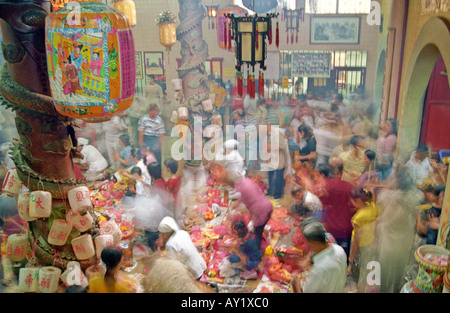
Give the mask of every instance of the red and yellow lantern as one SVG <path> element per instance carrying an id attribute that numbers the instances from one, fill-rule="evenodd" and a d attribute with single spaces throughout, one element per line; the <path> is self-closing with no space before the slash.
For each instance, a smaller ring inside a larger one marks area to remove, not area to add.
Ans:
<path id="1" fill-rule="evenodd" d="M 135 4 L 133 0 L 115 0 L 114 4 L 114 8 L 122 13 L 127 16 L 129 22 L 131 27 L 135 26 L 137 21 L 136 16 L 136 9 Z"/>
<path id="2" fill-rule="evenodd" d="M 81 0 L 70 2 L 63 8 L 46 16 L 46 52 L 51 92 L 57 111 L 62 115 L 83 120 L 87 122 L 104 122 L 130 107 L 134 100 L 136 74 L 134 41 L 130 23 L 123 13 L 110 8 L 102 2 L 94 0 Z"/>

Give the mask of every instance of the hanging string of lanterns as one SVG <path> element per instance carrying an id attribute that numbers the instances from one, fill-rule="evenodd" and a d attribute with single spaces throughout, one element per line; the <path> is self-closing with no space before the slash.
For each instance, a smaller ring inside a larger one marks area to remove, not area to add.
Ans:
<path id="1" fill-rule="evenodd" d="M 286 43 L 289 44 L 289 42 L 294 45 L 294 32 L 295 34 L 295 43 L 298 43 L 299 29 L 299 23 L 304 21 L 304 9 L 292 9 L 284 8 L 283 10 L 282 21 L 283 19 L 286 23 Z"/>
<path id="2" fill-rule="evenodd" d="M 211 6 L 206 6 L 206 16 L 208 19 L 208 29 L 215 29 L 215 26 L 217 22 L 216 19 L 218 10 L 218 6 L 216 5 L 209 5 Z"/>

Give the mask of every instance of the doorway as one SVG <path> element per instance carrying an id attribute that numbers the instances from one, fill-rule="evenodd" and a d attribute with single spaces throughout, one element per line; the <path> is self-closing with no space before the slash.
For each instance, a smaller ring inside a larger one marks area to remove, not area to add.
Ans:
<path id="1" fill-rule="evenodd" d="M 430 78 L 430 79 L 425 100 L 422 123 L 420 143 L 428 145 L 433 153 L 436 155 L 440 150 L 450 150 L 450 140 L 448 136 L 450 116 L 450 91 L 447 70 L 442 56 L 439 56 Z"/>

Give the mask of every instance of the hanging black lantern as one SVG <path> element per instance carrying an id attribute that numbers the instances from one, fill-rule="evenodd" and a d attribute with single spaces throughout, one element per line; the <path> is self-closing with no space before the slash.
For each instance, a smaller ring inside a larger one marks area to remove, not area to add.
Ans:
<path id="1" fill-rule="evenodd" d="M 265 16 L 252 15 L 254 16 L 236 16 L 232 14 L 226 14 L 225 16 L 231 20 L 232 31 L 236 44 L 236 50 L 235 54 L 236 62 L 235 66 L 236 70 L 240 71 L 244 63 L 254 68 L 256 64 L 259 64 L 261 70 L 266 70 L 265 60 L 267 55 L 266 39 L 270 37 L 270 30 L 272 27 L 272 18 L 276 17 L 279 14 L 268 14 Z"/>
<path id="2" fill-rule="evenodd" d="M 231 20 L 232 36 L 236 43 L 235 56 L 235 67 L 237 71 L 238 79 L 238 90 L 242 90 L 243 79 L 242 81 L 243 64 L 244 65 L 248 66 L 247 77 L 247 92 L 251 98 L 254 98 L 256 94 L 255 77 L 255 67 L 258 63 L 260 70 L 266 70 L 266 66 L 265 62 L 267 55 L 267 49 L 266 40 L 267 38 L 271 39 L 272 18 L 278 16 L 278 14 L 268 14 L 265 16 L 258 16 L 257 14 L 250 16 L 236 16 L 233 14 L 225 14 L 225 16 Z M 262 79 L 263 75 L 260 75 L 258 79 Z M 257 82 L 261 85 L 261 80 Z M 262 93 L 259 89 L 258 93 Z"/>

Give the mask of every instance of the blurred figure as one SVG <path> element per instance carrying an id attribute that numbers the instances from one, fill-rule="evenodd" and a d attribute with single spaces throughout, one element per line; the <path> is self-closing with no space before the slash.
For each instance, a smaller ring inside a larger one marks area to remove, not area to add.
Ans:
<path id="1" fill-rule="evenodd" d="M 143 144 L 154 153 L 156 159 L 159 164 L 162 164 L 162 152 L 164 149 L 164 145 L 165 125 L 163 119 L 159 115 L 159 108 L 157 104 L 151 103 L 148 108 L 148 114 L 142 117 L 139 121 L 139 145 L 142 146 Z"/>
<path id="2" fill-rule="evenodd" d="M 429 202 L 427 205 L 421 206 L 418 214 L 417 225 L 417 231 L 419 235 L 426 238 L 425 244 L 436 244 L 438 231 L 440 226 L 440 218 L 444 200 L 445 189 L 445 185 L 439 185 L 430 186 L 426 193 L 428 194 Z"/>
<path id="3" fill-rule="evenodd" d="M 379 260 L 381 270 L 380 291 L 384 293 L 399 293 L 404 283 L 403 278 L 410 259 L 414 252 L 415 228 L 417 207 L 423 199 L 423 195 L 417 191 L 412 180 L 409 176 L 406 168 L 401 168 L 395 177 L 395 186 L 391 189 L 386 188 L 381 190 L 377 196 L 377 204 L 382 210 L 377 222 L 375 244 L 377 256 L 374 260 Z"/>
<path id="4" fill-rule="evenodd" d="M 293 115 L 294 125 L 291 126 L 295 127 L 295 125 L 297 129 L 300 124 L 304 123 L 310 127 L 314 126 L 315 119 L 315 115 L 313 109 L 308 105 L 307 101 L 307 97 L 304 95 L 300 95 L 297 100 L 297 104 L 294 111 Z"/>
<path id="5" fill-rule="evenodd" d="M 174 199 L 171 193 L 167 191 L 167 185 L 165 180 L 162 175 L 162 171 L 161 166 L 158 162 L 153 162 L 147 166 L 148 170 L 153 182 L 152 184 L 150 193 L 152 197 L 158 199 L 157 201 L 161 203 L 165 208 L 172 212 L 173 212 Z"/>
<path id="6" fill-rule="evenodd" d="M 314 169 L 317 157 L 317 153 L 316 149 L 317 143 L 312 130 L 310 127 L 304 124 L 302 124 L 298 127 L 298 131 L 296 141 L 299 145 L 300 150 L 299 153 L 299 157 L 295 157 L 295 162 L 307 162 Z"/>
<path id="7" fill-rule="evenodd" d="M 387 119 L 380 127 L 381 133 L 377 140 L 377 159 L 379 164 L 385 165 L 389 161 L 387 156 L 393 156 L 396 148 L 397 140 L 397 122 L 393 119 Z"/>
<path id="8" fill-rule="evenodd" d="M 193 243 L 188 233 L 184 230 L 180 230 L 175 220 L 171 217 L 165 217 L 159 225 L 158 229 L 161 237 L 165 245 L 165 250 L 181 254 L 185 264 L 190 270 L 195 279 L 201 278 L 206 268 L 206 264 L 204 260 Z"/>
<path id="9" fill-rule="evenodd" d="M 321 201 L 318 197 L 309 191 L 305 190 L 301 188 L 295 188 L 291 193 L 294 203 L 292 207 L 292 211 L 300 215 L 301 219 L 305 219 L 313 215 L 318 221 L 322 221 L 322 209 L 323 209 Z"/>
<path id="10" fill-rule="evenodd" d="M 135 96 L 134 100 L 132 105 L 128 111 L 128 121 L 130 137 L 134 147 L 138 146 L 139 140 L 139 132 L 138 127 L 139 119 L 145 115 L 148 111 L 147 106 L 146 99 L 139 96 Z"/>
<path id="11" fill-rule="evenodd" d="M 132 149 L 129 135 L 125 134 L 123 134 L 119 136 L 119 143 L 120 149 L 118 153 L 116 151 L 115 159 L 116 161 L 119 165 L 119 169 L 131 169 L 134 165 L 133 161 L 131 159 L 131 151 Z"/>
<path id="12" fill-rule="evenodd" d="M 167 190 L 172 196 L 174 200 L 174 216 L 177 221 L 182 220 L 182 214 L 185 212 L 182 212 L 182 205 L 181 182 L 181 177 L 178 173 L 178 162 L 172 158 L 169 158 L 164 161 L 164 164 L 170 176 L 167 180 L 166 187 L 167 185 Z"/>
<path id="13" fill-rule="evenodd" d="M 266 164 L 268 172 L 268 177 L 269 181 L 268 188 L 268 195 L 273 196 L 275 201 L 279 200 L 283 197 L 285 184 L 285 179 L 284 174 L 286 166 L 289 157 L 288 144 L 283 131 L 279 127 L 268 124 L 267 131 L 267 137 L 263 144 L 267 145 L 266 151 L 270 154 L 270 158 Z M 272 138 L 277 142 L 278 146 L 273 145 Z"/>
<path id="14" fill-rule="evenodd" d="M 104 134 L 107 153 L 111 168 L 116 168 L 119 164 L 116 162 L 115 153 L 120 149 L 119 140 L 120 135 L 127 131 L 128 127 L 121 114 L 120 115 L 116 115 L 111 118 L 111 120 L 102 123 L 103 125 Z"/>
<path id="15" fill-rule="evenodd" d="M 128 287 L 126 283 L 119 278 L 119 273 L 121 265 L 122 259 L 122 251 L 111 248 L 105 248 L 101 253 L 101 261 L 105 264 L 106 268 L 106 272 L 104 277 L 99 275 L 92 277 L 89 281 L 89 293 L 129 293 L 133 291 Z"/>
<path id="16" fill-rule="evenodd" d="M 322 218 L 323 224 L 327 231 L 333 235 L 337 242 L 344 250 L 348 258 L 350 250 L 352 228 L 351 220 L 354 213 L 351 206 L 350 199 L 350 193 L 354 186 L 350 183 L 342 180 L 343 165 L 341 160 L 332 169 L 332 178 L 328 180 L 324 188 L 325 192 L 320 198 L 323 205 L 323 216 Z"/>
<path id="17" fill-rule="evenodd" d="M 143 159 L 143 155 L 140 149 L 132 149 L 131 152 L 130 157 L 131 155 L 131 160 L 136 167 L 140 168 L 142 173 L 143 179 L 143 183 L 148 186 L 152 184 L 152 181 L 146 164 Z"/>
<path id="18" fill-rule="evenodd" d="M 340 246 L 334 243 L 329 243 L 327 239 L 326 231 L 322 224 L 318 222 L 313 222 L 306 225 L 303 229 L 303 234 L 310 250 L 313 254 L 309 263 L 299 265 L 309 271 L 308 278 L 302 283 L 298 276 L 295 276 L 293 283 L 295 293 L 343 293 L 347 274 L 347 265 L 345 252 Z"/>
<path id="19" fill-rule="evenodd" d="M 355 185 L 357 180 L 365 169 L 364 160 L 363 137 L 359 135 L 354 135 L 350 140 L 350 146 L 349 150 L 344 152 L 339 155 L 339 158 L 343 160 L 343 171 L 342 180 L 347 181 Z"/>
<path id="20" fill-rule="evenodd" d="M 351 203 L 356 211 L 351 220 L 353 227 L 350 252 L 348 260 L 353 279 L 358 283 L 358 291 L 366 291 L 366 278 L 368 273 L 367 264 L 374 259 L 372 246 L 375 236 L 375 223 L 380 213 L 380 208 L 374 203 L 372 192 L 360 186 L 356 186 L 350 191 Z"/>
<path id="21" fill-rule="evenodd" d="M 83 159 L 79 163 L 87 165 L 87 171 L 83 174 L 88 182 L 96 181 L 105 179 L 104 173 L 108 166 L 108 164 L 106 160 L 100 152 L 93 146 L 89 144 L 89 140 L 86 138 L 78 138 L 78 143 L 81 148 L 81 154 L 83 155 Z"/>
<path id="22" fill-rule="evenodd" d="M 148 83 L 146 87 L 145 88 L 145 97 L 147 101 L 147 104 L 155 104 L 157 105 L 160 110 L 161 110 L 164 97 L 164 92 L 162 88 L 159 84 L 157 84 L 155 79 L 155 75 L 147 75 Z"/>
<path id="23" fill-rule="evenodd" d="M 225 85 L 222 80 L 223 79 L 217 78 L 215 80 L 215 86 L 214 90 L 215 98 L 214 107 L 215 111 L 221 115 L 225 125 L 226 124 L 227 124 L 224 118 L 225 118 L 225 110 L 227 107 L 226 103 L 227 93 L 225 87 Z"/>
<path id="24" fill-rule="evenodd" d="M 260 247 L 260 243 L 253 232 L 249 231 L 247 227 L 243 221 L 237 221 L 232 225 L 233 231 L 237 233 L 238 237 L 242 239 L 242 242 L 239 248 L 241 252 L 245 255 L 246 259 L 245 266 L 245 271 L 241 275 L 242 278 L 247 279 L 256 279 L 258 266 L 262 259 L 262 256 Z"/>
<path id="25" fill-rule="evenodd" d="M 241 196 L 238 201 L 232 204 L 232 208 L 236 208 L 242 203 L 248 210 L 252 218 L 254 228 L 254 232 L 258 241 L 261 243 L 263 238 L 263 232 L 265 226 L 269 220 L 273 210 L 272 204 L 268 197 L 263 192 L 256 182 L 244 176 L 238 179 L 232 178 L 226 174 L 226 177 L 215 177 L 216 180 L 221 181 L 229 185 L 242 195 Z"/>
<path id="26" fill-rule="evenodd" d="M 363 172 L 357 181 L 357 184 L 361 186 L 366 187 L 376 184 L 378 184 L 380 180 L 380 174 L 377 169 L 375 162 L 376 157 L 376 153 L 372 150 L 366 150 L 364 153 L 363 163 L 365 166 L 365 168 Z"/>
<path id="27" fill-rule="evenodd" d="M 420 145 L 412 155 L 405 165 L 408 169 L 411 176 L 416 186 L 421 189 L 424 181 L 432 172 L 433 174 L 433 169 L 430 163 L 429 158 L 429 148 L 425 145 Z"/>

